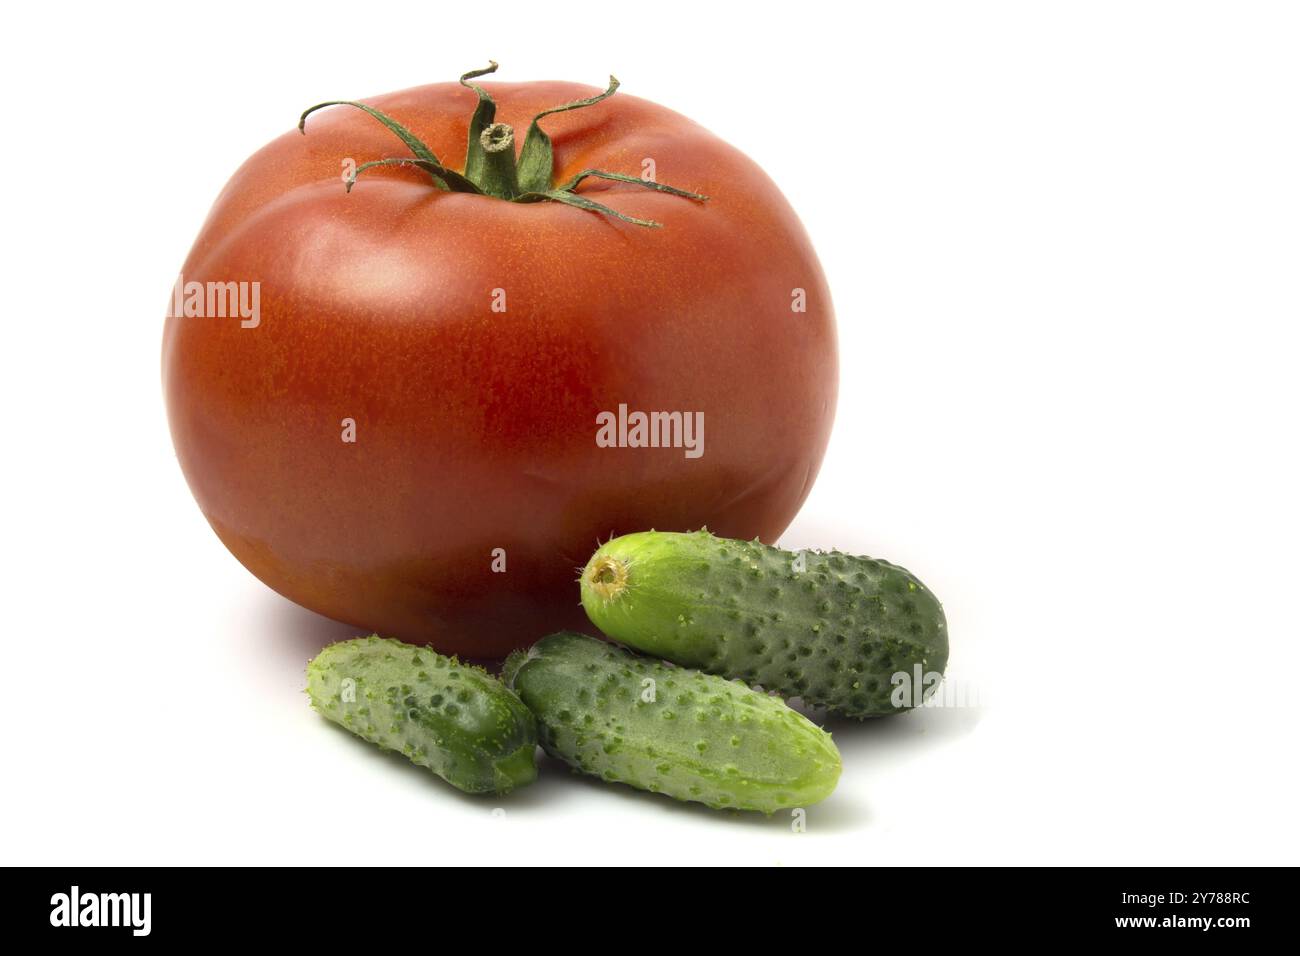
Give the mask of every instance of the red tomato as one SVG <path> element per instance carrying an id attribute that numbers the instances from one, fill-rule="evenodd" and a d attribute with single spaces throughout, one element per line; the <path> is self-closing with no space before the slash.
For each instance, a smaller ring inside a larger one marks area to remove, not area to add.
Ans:
<path id="1" fill-rule="evenodd" d="M 183 307 L 166 320 L 162 372 L 170 426 L 181 466 L 202 511 L 224 544 L 254 575 L 293 601 L 340 621 L 463 655 L 491 658 L 582 620 L 574 577 L 602 538 L 642 529 L 689 530 L 705 525 L 719 535 L 774 540 L 792 519 L 814 481 L 831 428 L 837 387 L 836 343 L 830 293 L 807 235 L 778 189 L 752 161 L 688 119 L 652 103 L 622 94 L 586 108 L 548 116 L 539 123 L 554 141 L 554 183 L 592 167 L 638 177 L 652 164 L 655 179 L 709 196 L 707 202 L 592 177 L 575 194 L 662 227 L 650 228 L 556 201 L 524 202 L 441 189 L 426 169 L 390 166 L 366 170 L 349 193 L 342 180 L 345 164 L 412 154 L 373 116 L 343 105 L 311 115 L 305 131 L 283 134 L 248 160 L 221 193 L 184 265 Z M 366 100 L 414 133 L 449 166 L 463 169 L 475 92 L 447 82 Z M 678 412 L 705 424 L 698 458 L 687 447 L 601 447 L 597 431 L 622 405 L 631 413 Z M 594 92 L 562 81 L 490 85 L 497 120 L 524 131 L 536 113 Z M 217 315 L 208 284 L 245 283 L 246 300 L 247 318 Z"/>

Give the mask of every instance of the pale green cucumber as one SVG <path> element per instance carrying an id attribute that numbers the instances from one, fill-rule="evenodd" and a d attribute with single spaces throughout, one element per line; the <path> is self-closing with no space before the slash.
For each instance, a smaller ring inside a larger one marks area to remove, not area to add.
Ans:
<path id="1" fill-rule="evenodd" d="M 686 534 L 650 531 L 614 538 L 596 551 L 581 575 L 581 600 L 591 621 L 605 634 L 629 647 L 711 673 L 740 679 L 832 711 L 857 718 L 892 714 L 917 706 L 939 681 L 948 660 L 947 626 L 942 606 L 933 594 L 908 571 L 884 561 L 834 552 L 791 552 L 752 542 L 717 538 L 704 531 Z"/>

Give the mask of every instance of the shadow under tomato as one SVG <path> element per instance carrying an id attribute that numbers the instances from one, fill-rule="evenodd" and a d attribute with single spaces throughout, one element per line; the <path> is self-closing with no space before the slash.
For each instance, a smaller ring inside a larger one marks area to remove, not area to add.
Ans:
<path id="1" fill-rule="evenodd" d="M 326 645 L 356 637 L 369 636 L 371 631 L 329 618 L 295 604 L 268 588 L 263 595 L 263 604 L 258 613 L 265 630 L 272 635 L 277 654 L 290 658 L 296 663 L 315 657 Z M 462 661 L 482 667 L 494 674 L 499 673 L 502 661 L 461 657 Z"/>

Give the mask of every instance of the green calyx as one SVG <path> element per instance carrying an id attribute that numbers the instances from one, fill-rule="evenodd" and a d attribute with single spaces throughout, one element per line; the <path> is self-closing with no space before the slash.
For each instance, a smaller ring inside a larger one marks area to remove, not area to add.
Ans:
<path id="1" fill-rule="evenodd" d="M 479 102 L 470 120 L 467 151 L 462 172 L 449 167 L 409 129 L 375 108 L 356 101 L 327 101 L 309 108 L 301 115 L 298 128 L 304 135 L 307 116 L 319 109 L 340 104 L 361 109 L 393 132 L 414 155 L 407 157 L 390 157 L 359 164 L 345 185 L 349 193 L 362 171 L 381 166 L 412 166 L 427 172 L 434 187 L 443 191 L 468 192 L 519 203 L 555 201 L 638 225 L 657 228 L 661 223 L 628 216 L 576 193 L 577 186 L 590 177 L 631 184 L 703 202 L 707 196 L 625 174 L 588 168 L 561 185 L 554 184 L 552 142 L 538 122 L 548 115 L 594 105 L 613 95 L 620 83 L 611 75 L 609 86 L 602 94 L 545 110 L 532 119 L 516 158 L 514 129 L 508 125 L 495 122 L 496 103 L 488 92 L 470 80 L 495 72 L 499 66 L 492 61 L 488 67 L 465 73 L 459 82 L 477 94 Z"/>

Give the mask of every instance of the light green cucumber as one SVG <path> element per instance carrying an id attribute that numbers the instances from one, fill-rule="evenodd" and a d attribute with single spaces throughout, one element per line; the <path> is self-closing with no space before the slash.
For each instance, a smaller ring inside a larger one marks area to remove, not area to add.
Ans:
<path id="1" fill-rule="evenodd" d="M 591 621 L 605 634 L 629 647 L 711 673 L 746 681 L 837 713 L 859 718 L 891 714 L 919 705 L 938 683 L 948 660 L 947 626 L 941 603 L 907 570 L 884 561 L 834 552 L 790 552 L 761 544 L 714 537 L 706 531 L 685 534 L 650 531 L 614 538 L 596 551 L 581 575 L 581 600 Z"/>
<path id="2" fill-rule="evenodd" d="M 506 686 L 486 672 L 421 647 L 372 636 L 328 645 L 307 666 L 307 691 L 317 712 L 382 748 L 398 751 L 415 763 L 429 769 L 460 790 L 470 793 L 504 793 L 536 779 L 536 723 L 530 711 Z"/>
<path id="3" fill-rule="evenodd" d="M 527 651 L 516 651 L 506 662 L 503 677 L 536 716 L 543 749 L 581 772 L 715 808 L 771 812 L 813 804 L 832 793 L 841 772 L 840 756 L 829 734 L 777 699 L 733 681 L 641 657 L 594 638 L 568 631 L 547 636 Z"/>

